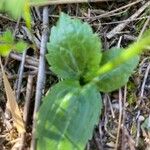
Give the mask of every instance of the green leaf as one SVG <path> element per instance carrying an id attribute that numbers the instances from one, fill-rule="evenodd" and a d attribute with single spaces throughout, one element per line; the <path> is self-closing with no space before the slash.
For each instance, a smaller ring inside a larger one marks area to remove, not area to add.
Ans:
<path id="1" fill-rule="evenodd" d="M 20 40 L 16 42 L 15 43 L 14 38 L 12 32 L 9 30 L 5 31 L 1 36 L 0 34 L 0 56 L 6 56 L 11 52 L 9 51 L 14 50 L 18 52 L 23 52 L 26 48 L 27 50 L 27 43 L 21 40 Z"/>
<path id="2" fill-rule="evenodd" d="M 7 44 L 0 44 L 0 56 L 6 56 L 10 53 L 11 49 L 11 46 Z"/>
<path id="3" fill-rule="evenodd" d="M 92 132 L 94 128 L 94 125 L 98 122 L 100 113 L 101 113 L 102 103 L 100 95 L 95 86 L 88 84 L 82 87 L 79 85 L 78 81 L 71 81 L 67 80 L 61 82 L 56 85 L 48 92 L 47 96 L 43 99 L 43 103 L 38 113 L 37 122 L 37 130 L 36 128 L 37 136 L 37 149 L 40 150 L 44 149 L 45 150 L 84 150 L 85 146 L 87 142 L 92 136 Z"/>
<path id="4" fill-rule="evenodd" d="M 89 73 L 92 75 L 96 72 L 99 67 L 100 62 L 101 58 L 101 43 L 97 35 L 93 33 L 93 32 L 90 26 L 86 23 L 82 23 L 80 20 L 76 19 L 72 19 L 67 15 L 63 13 L 62 12 L 56 26 L 52 27 L 51 32 L 50 38 L 50 42 L 47 45 L 48 50 L 47 59 L 49 63 L 51 66 L 51 70 L 55 73 L 60 77 L 64 78 L 75 79 L 86 78 L 87 74 L 90 76 Z"/>
<path id="5" fill-rule="evenodd" d="M 2 1 L 0 5 L 0 11 L 4 11 L 11 15 L 12 17 L 16 19 L 17 18 L 21 16 L 22 16 L 23 9 L 25 2 L 25 0 L 0 0 Z"/>
<path id="6" fill-rule="evenodd" d="M 15 45 L 15 50 L 18 52 L 22 52 L 27 49 L 27 43 L 23 41 L 18 41 Z"/>
<path id="7" fill-rule="evenodd" d="M 25 21 L 28 28 L 30 29 L 31 27 L 31 18 L 30 7 L 30 3 L 29 5 L 30 0 L 0 0 L 0 12 L 5 12 L 9 15 L 15 19 L 17 19 L 23 17 Z"/>
<path id="8" fill-rule="evenodd" d="M 99 88 L 100 91 L 105 92 L 110 92 L 115 90 L 119 88 L 127 83 L 130 76 L 133 72 L 133 71 L 137 65 L 139 61 L 139 57 L 137 56 L 136 56 L 119 66 L 115 69 L 99 77 L 99 82 L 97 84 Z M 113 48 L 103 53 L 101 62 L 100 66 L 102 66 L 107 63 L 107 62 L 112 60 L 113 58 L 117 58 L 117 57 L 121 52 L 124 49 L 115 48 Z"/>
<path id="9" fill-rule="evenodd" d="M 0 5 L 0 10 L 3 10 L 3 8 L 5 0 L 1 0 Z"/>
<path id="10" fill-rule="evenodd" d="M 6 30 L 1 36 L 0 34 L 0 44 L 3 44 L 8 43 L 6 44 L 10 43 L 8 44 L 13 44 L 14 40 L 12 32 L 10 30 Z"/>
<path id="11" fill-rule="evenodd" d="M 5 31 L 1 36 L 0 34 L 0 55 L 3 56 L 7 56 L 10 52 L 13 45 L 13 41 L 14 39 L 11 31 L 9 30 Z"/>

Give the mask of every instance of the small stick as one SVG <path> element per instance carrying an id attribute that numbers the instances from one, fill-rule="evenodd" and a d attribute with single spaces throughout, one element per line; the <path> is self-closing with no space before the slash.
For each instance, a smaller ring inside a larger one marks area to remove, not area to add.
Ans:
<path id="1" fill-rule="evenodd" d="M 25 127 L 27 130 L 28 121 L 29 117 L 28 119 L 29 115 L 28 117 L 29 113 L 29 110 L 31 102 L 32 91 L 33 83 L 34 75 L 29 75 L 28 78 L 27 86 L 26 90 L 25 105 L 24 106 L 23 119 L 25 123 Z M 20 150 L 24 150 L 24 147 L 26 134 L 24 133 L 21 138 Z"/>
<path id="2" fill-rule="evenodd" d="M 141 17 L 130 20 L 123 20 L 119 21 L 107 22 L 101 23 L 101 25 L 109 25 L 116 24 L 129 22 L 134 21 L 143 20 L 141 19 L 146 19 L 150 18 L 150 16 L 144 16 L 146 17 Z M 100 25 L 98 24 L 93 24 L 96 25 Z M 118 33 L 120 33 L 119 31 Z"/>
<path id="3" fill-rule="evenodd" d="M 136 150 L 135 147 L 135 143 L 131 136 L 129 134 L 128 129 L 127 131 L 126 127 L 122 127 L 122 131 L 123 130 L 125 135 L 127 139 L 129 144 L 130 150 Z"/>
<path id="4" fill-rule="evenodd" d="M 119 149 L 118 148 L 118 146 L 120 134 L 121 125 L 122 117 L 122 93 L 120 88 L 119 90 L 119 119 L 117 133 L 117 137 L 116 139 L 115 150 Z"/>
<path id="5" fill-rule="evenodd" d="M 126 8 L 130 7 L 142 1 L 143 0 L 137 0 L 137 1 L 130 3 L 126 5 L 113 10 L 102 14 L 100 15 L 91 17 L 92 21 L 96 21 L 94 20 L 99 19 L 106 17 L 111 14 L 115 14 L 114 13 Z"/>
<path id="6" fill-rule="evenodd" d="M 16 97 L 16 99 L 19 103 L 20 91 L 22 82 L 24 69 L 25 59 L 26 53 L 27 51 L 26 50 L 23 52 L 22 59 L 19 70 L 18 73 L 19 71 L 18 75 L 19 73 L 19 78 L 17 84 Z"/>
<path id="7" fill-rule="evenodd" d="M 122 127 L 121 125 L 122 131 L 122 137 L 121 146 L 121 150 L 125 150 L 125 146 L 124 142 L 126 137 L 125 136 L 125 132 L 124 134 L 125 130 L 124 132 L 125 120 L 125 113 L 126 115 L 125 109 L 125 105 L 127 97 L 127 85 L 125 85 L 124 90 L 123 94 L 124 92 L 123 96 L 123 100 L 122 111 Z"/>
<path id="8" fill-rule="evenodd" d="M 31 146 L 31 150 L 35 150 L 36 148 L 36 139 L 35 135 L 36 121 L 36 114 L 39 108 L 42 96 L 43 88 L 44 90 L 45 76 L 45 58 L 46 48 L 46 44 L 48 40 L 48 26 L 49 20 L 48 15 L 49 15 L 48 11 L 48 7 L 44 7 L 43 10 L 43 29 L 41 43 L 39 63 L 39 68 L 37 80 L 36 92 L 35 99 L 35 103 L 33 117 L 33 124 L 32 137 Z"/>
<path id="9" fill-rule="evenodd" d="M 123 107 L 122 104 L 122 92 L 120 88 L 119 91 L 119 119 L 117 133 L 116 142 L 115 146 L 115 150 L 119 149 L 118 148 L 120 133 L 121 126 L 122 116 Z M 122 35 L 119 39 L 118 44 L 117 42 L 117 47 L 120 48 L 121 43 L 122 39 Z"/>
<path id="10" fill-rule="evenodd" d="M 38 71 L 39 70 L 33 70 L 35 71 L 31 71 L 25 72 L 23 74 L 23 78 L 27 78 L 29 74 L 30 75 L 37 75 Z M 19 77 L 18 74 L 14 74 L 12 75 L 8 75 L 8 79 L 10 80 L 14 80 Z"/>
<path id="11" fill-rule="evenodd" d="M 135 146 L 138 147 L 139 142 L 140 132 L 141 124 L 144 119 L 143 116 L 140 115 L 140 111 L 138 111 L 137 125 L 137 129 L 136 140 Z"/>
<path id="12" fill-rule="evenodd" d="M 138 37 L 138 39 L 139 41 L 142 36 L 150 20 L 150 16 L 149 18 L 147 18 L 146 22 L 145 22 L 143 27 Z"/>
<path id="13" fill-rule="evenodd" d="M 49 5 L 64 4 L 79 3 L 83 3 L 96 2 L 103 2 L 114 1 L 116 0 L 52 0 L 48 1 L 49 0 L 42 2 L 32 2 L 31 1 L 30 6 L 45 6 Z"/>
<path id="14" fill-rule="evenodd" d="M 144 3 L 146 4 L 144 5 L 138 10 L 130 17 L 126 20 L 126 22 L 120 24 L 114 28 L 109 32 L 108 32 L 106 36 L 109 40 L 110 39 L 116 35 L 116 34 L 124 29 L 127 24 L 129 24 L 130 21 L 136 18 L 150 5 L 150 1 L 146 2 L 148 3 Z"/>
<path id="15" fill-rule="evenodd" d="M 145 72 L 145 74 L 143 82 L 141 88 L 140 97 L 139 106 L 141 102 L 144 94 L 144 89 L 145 85 L 148 75 L 148 74 L 150 70 L 150 64 L 149 64 Z M 137 128 L 136 141 L 136 146 L 138 146 L 140 133 L 140 122 L 141 124 L 140 119 L 140 110 L 138 111 L 137 122 L 138 120 L 137 124 Z"/>
<path id="16" fill-rule="evenodd" d="M 144 93 L 144 89 L 146 81 L 148 77 L 148 74 L 150 70 L 150 64 L 149 64 L 145 72 L 144 80 L 143 81 L 141 89 L 140 100 L 143 98 Z"/>
<path id="17" fill-rule="evenodd" d="M 110 107 L 111 113 L 113 118 L 115 118 L 115 114 L 113 110 L 112 104 L 111 103 L 110 96 L 107 94 L 106 94 L 108 102 Z"/>
<path id="18" fill-rule="evenodd" d="M 112 133 L 108 131 L 107 126 L 108 121 L 107 108 L 108 108 L 107 103 L 107 98 L 106 93 L 103 100 L 104 102 L 104 107 L 105 105 L 104 109 L 105 107 L 104 113 L 104 117 L 105 115 L 104 120 L 104 128 L 107 133 L 111 138 L 115 139 L 115 136 L 111 134 Z"/>
<path id="19" fill-rule="evenodd" d="M 32 34 L 28 28 L 24 26 L 22 26 L 22 28 L 26 33 L 26 34 L 30 41 L 33 41 L 31 42 L 35 43 L 36 46 L 39 50 L 40 48 L 40 44 L 41 44 L 38 38 L 33 34 Z"/>
<path id="20" fill-rule="evenodd" d="M 27 86 L 26 91 L 26 96 L 24 108 L 23 119 L 25 123 L 25 127 L 27 127 L 28 123 L 28 116 L 30 105 L 31 100 L 30 102 L 31 99 L 33 88 L 34 75 L 29 75 L 28 78 Z"/>
<path id="21" fill-rule="evenodd" d="M 26 63 L 29 65 L 33 66 L 38 67 L 39 61 L 36 59 L 29 56 L 26 56 L 25 60 L 25 64 Z M 16 60 L 21 61 L 22 61 L 22 55 L 21 55 L 14 53 L 10 53 L 10 57 Z"/>

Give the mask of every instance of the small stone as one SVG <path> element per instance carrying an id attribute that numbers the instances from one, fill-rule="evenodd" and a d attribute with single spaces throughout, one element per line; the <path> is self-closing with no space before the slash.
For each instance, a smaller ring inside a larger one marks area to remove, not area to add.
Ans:
<path id="1" fill-rule="evenodd" d="M 140 122 L 145 120 L 145 118 L 141 115 L 140 114 L 139 119 Z"/>

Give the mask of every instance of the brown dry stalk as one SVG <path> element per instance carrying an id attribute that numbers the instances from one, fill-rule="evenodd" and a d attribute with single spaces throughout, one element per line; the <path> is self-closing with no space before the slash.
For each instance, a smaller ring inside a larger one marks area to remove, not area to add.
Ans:
<path id="1" fill-rule="evenodd" d="M 119 139 L 120 137 L 120 132 L 122 121 L 122 93 L 120 88 L 119 91 L 119 119 L 118 124 L 117 135 L 116 139 L 115 150 L 118 150 Z"/>
<path id="2" fill-rule="evenodd" d="M 44 6 L 49 5 L 64 4 L 78 3 L 82 3 L 97 2 L 101 2 L 112 1 L 116 1 L 114 0 L 50 0 L 48 1 L 49 0 L 42 2 L 32 2 L 31 1 L 30 6 Z"/>
<path id="3" fill-rule="evenodd" d="M 19 134 L 24 134 L 25 132 L 25 128 L 22 116 L 18 105 L 16 101 L 16 97 L 12 88 L 11 87 L 10 83 L 5 73 L 5 71 L 2 64 L 1 59 L 0 57 L 0 64 L 2 72 L 3 80 L 4 85 L 7 99 L 7 103 L 6 106 L 11 113 L 12 115 L 13 122 Z"/>
<path id="4" fill-rule="evenodd" d="M 25 59 L 25 63 L 31 66 L 38 67 L 39 63 L 39 60 L 35 59 L 37 58 L 33 58 L 31 57 L 26 55 Z M 9 57 L 15 60 L 22 61 L 22 57 L 24 57 L 20 54 L 12 53 L 11 52 L 9 56 L 11 56 Z"/>
<path id="5" fill-rule="evenodd" d="M 118 8 L 108 12 L 104 13 L 100 15 L 91 17 L 93 22 L 94 20 L 98 19 L 103 18 L 109 16 L 111 14 L 113 14 L 121 10 L 132 6 L 142 1 L 143 0 L 138 0 L 134 2 L 133 2 Z"/>
<path id="6" fill-rule="evenodd" d="M 127 21 L 118 25 L 109 32 L 108 32 L 106 36 L 107 36 L 108 39 L 110 39 L 116 35 L 117 33 L 118 35 L 118 32 L 122 31 L 126 26 L 128 24 L 134 19 L 138 17 L 144 10 L 150 6 L 150 1 L 149 1 L 146 3 L 139 9 L 130 17 L 126 20 Z"/>

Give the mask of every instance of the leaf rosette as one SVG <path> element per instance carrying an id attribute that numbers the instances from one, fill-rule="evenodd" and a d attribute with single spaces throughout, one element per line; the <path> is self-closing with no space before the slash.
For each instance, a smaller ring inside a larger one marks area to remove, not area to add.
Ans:
<path id="1" fill-rule="evenodd" d="M 135 49 L 131 47 L 126 51 L 120 48 L 113 48 L 102 53 L 101 50 L 101 43 L 97 35 L 93 33 L 92 29 L 87 23 L 83 23 L 77 19 L 72 19 L 67 14 L 62 13 L 58 22 L 51 30 L 50 41 L 47 45 L 48 53 L 46 57 L 52 71 L 64 80 L 54 86 L 43 99 L 43 103 L 38 113 L 37 120 L 37 146 L 38 150 L 77 150 L 83 150 L 88 141 L 92 136 L 92 132 L 96 123 L 98 122 L 102 107 L 102 100 L 99 91 L 106 92 L 110 92 L 115 90 L 126 84 L 135 67 L 137 66 L 139 59 L 137 50 L 141 50 L 144 46 L 143 45 L 139 47 L 135 44 Z M 144 41 L 140 42 L 145 44 L 145 40 Z"/>

